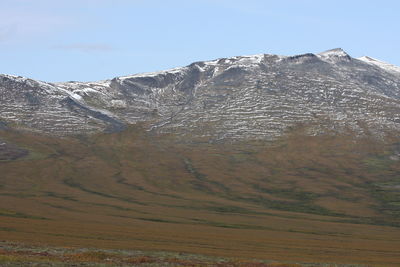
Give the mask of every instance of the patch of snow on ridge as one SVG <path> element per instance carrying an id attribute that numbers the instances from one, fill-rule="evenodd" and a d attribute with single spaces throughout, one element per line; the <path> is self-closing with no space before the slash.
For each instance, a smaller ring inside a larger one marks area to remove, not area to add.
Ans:
<path id="1" fill-rule="evenodd" d="M 345 56 L 349 55 L 342 49 L 340 48 L 337 48 L 329 50 L 319 53 L 318 55 L 323 57 L 326 56 Z"/>
<path id="2" fill-rule="evenodd" d="M 337 49 L 333 49 L 322 52 L 316 55 L 323 60 L 334 61 L 345 58 L 350 58 L 350 57 L 344 50 L 340 48 L 335 48 Z"/>
<path id="3" fill-rule="evenodd" d="M 400 67 L 395 65 L 389 64 L 391 63 L 384 62 L 374 58 L 366 56 L 362 56 L 364 57 L 357 58 L 357 59 L 369 64 L 377 66 L 387 71 L 391 72 L 400 73 Z"/>
<path id="4" fill-rule="evenodd" d="M 123 80 L 133 78 L 139 78 L 150 77 L 154 77 L 159 75 L 168 74 L 177 74 L 187 69 L 186 67 L 179 67 L 175 68 L 167 70 L 155 72 L 151 72 L 141 73 L 131 75 L 123 76 L 118 77 L 118 79 Z"/>
<path id="5" fill-rule="evenodd" d="M 242 63 L 247 64 L 245 63 L 256 64 L 260 64 L 262 61 L 264 57 L 264 54 L 256 54 L 258 55 L 243 56 L 237 57 L 239 62 Z"/>
<path id="6" fill-rule="evenodd" d="M 0 76 L 2 76 L 14 81 L 22 84 L 26 84 L 29 86 L 34 87 L 38 86 L 44 89 L 48 94 L 52 94 L 58 90 L 58 88 L 48 83 L 37 80 L 35 80 L 28 78 L 20 76 L 4 74 L 0 74 Z"/>
<path id="7" fill-rule="evenodd" d="M 63 88 L 59 87 L 58 89 L 63 92 L 70 96 L 72 98 L 78 101 L 79 102 L 83 101 L 82 95 L 81 97 L 79 94 L 78 94 L 74 92 L 69 91 Z"/>

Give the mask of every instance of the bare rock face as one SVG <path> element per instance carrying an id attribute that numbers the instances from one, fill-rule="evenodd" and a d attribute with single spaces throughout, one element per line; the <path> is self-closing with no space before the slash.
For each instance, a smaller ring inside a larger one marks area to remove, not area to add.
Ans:
<path id="1" fill-rule="evenodd" d="M 292 56 L 263 55 L 241 56 L 194 63 L 188 66 L 159 72 L 139 74 L 95 82 L 46 83 L 9 75 L 0 75 L 0 121 L 5 121 L 26 129 L 60 135 L 65 135 L 106 131 L 110 132 L 123 130 L 126 125 L 142 121 L 149 122 L 149 130 L 161 132 L 174 132 L 182 136 L 207 138 L 211 140 L 239 139 L 273 139 L 283 134 L 287 128 L 300 123 L 310 123 L 313 127 L 309 134 L 318 134 L 327 129 L 345 130 L 350 129 L 360 134 L 367 132 L 380 136 L 385 132 L 400 129 L 400 68 L 368 57 L 357 59 L 351 57 L 341 49 L 334 49 L 318 54 L 308 54 Z"/>

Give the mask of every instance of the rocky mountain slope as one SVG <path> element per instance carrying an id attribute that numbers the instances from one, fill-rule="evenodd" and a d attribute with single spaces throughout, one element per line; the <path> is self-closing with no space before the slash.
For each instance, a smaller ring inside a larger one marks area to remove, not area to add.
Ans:
<path id="1" fill-rule="evenodd" d="M 400 68 L 368 57 L 352 58 L 341 49 L 334 49 L 318 54 L 307 54 L 292 56 L 279 56 L 266 54 L 217 59 L 212 61 L 196 62 L 188 66 L 159 72 L 132 75 L 96 82 L 81 82 L 47 83 L 9 75 L 0 75 L 0 121 L 4 124 L 37 131 L 59 135 L 64 135 L 104 131 L 113 132 L 122 130 L 127 125 L 142 121 L 148 122 L 148 130 L 164 132 L 174 132 L 187 137 L 200 137 L 214 140 L 227 139 L 273 139 L 283 133 L 289 127 L 302 123 L 313 125 L 309 134 L 317 134 L 328 129 L 344 130 L 350 129 L 360 134 L 368 132 L 381 136 L 387 131 L 400 129 Z"/>

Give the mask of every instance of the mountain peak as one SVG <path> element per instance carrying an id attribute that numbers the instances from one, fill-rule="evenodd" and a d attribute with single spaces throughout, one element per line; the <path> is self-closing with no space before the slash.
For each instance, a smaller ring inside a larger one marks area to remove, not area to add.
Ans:
<path id="1" fill-rule="evenodd" d="M 318 54 L 318 55 L 323 56 L 350 56 L 341 48 L 335 48 L 333 49 L 327 50 Z"/>
<path id="2" fill-rule="evenodd" d="M 348 61 L 352 58 L 341 48 L 336 48 L 334 49 L 328 50 L 317 54 L 317 56 L 324 60 L 331 61 L 335 61 L 344 60 Z"/>

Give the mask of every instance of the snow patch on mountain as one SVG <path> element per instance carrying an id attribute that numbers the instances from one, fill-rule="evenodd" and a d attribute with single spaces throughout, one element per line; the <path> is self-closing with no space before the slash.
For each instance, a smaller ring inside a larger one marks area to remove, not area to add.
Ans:
<path id="1" fill-rule="evenodd" d="M 150 72 L 135 74 L 131 75 L 123 76 L 118 77 L 118 79 L 123 80 L 135 78 L 154 77 L 159 75 L 174 74 L 179 74 L 186 70 L 188 68 L 186 67 L 176 67 L 178 68 L 174 68 L 166 70 L 154 72 Z"/>
<path id="2" fill-rule="evenodd" d="M 369 64 L 377 66 L 387 71 L 392 72 L 399 74 L 400 74 L 400 67 L 374 58 L 367 56 L 362 56 L 364 57 L 357 58 L 357 59 Z"/>
<path id="3" fill-rule="evenodd" d="M 345 59 L 349 60 L 351 58 L 343 49 L 339 48 L 335 48 L 335 49 L 328 50 L 320 53 L 316 55 L 322 60 L 327 61 L 333 61 L 331 62 L 339 61 Z"/>

